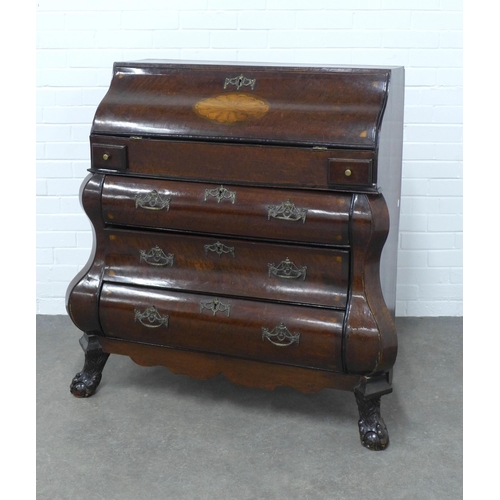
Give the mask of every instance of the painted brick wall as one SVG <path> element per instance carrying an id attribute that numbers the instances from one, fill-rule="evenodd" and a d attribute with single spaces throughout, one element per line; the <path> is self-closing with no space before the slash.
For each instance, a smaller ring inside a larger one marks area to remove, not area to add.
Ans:
<path id="1" fill-rule="evenodd" d="M 397 315 L 402 316 L 462 316 L 462 2 L 458 0 L 307 0 L 255 0 L 248 2 L 229 0 L 145 0 L 141 2 L 126 0 L 89 0 L 82 2 L 63 0 L 39 0 L 37 8 L 37 314 L 64 314 L 64 295 L 69 282 L 87 261 L 91 246 L 91 227 L 79 205 L 78 191 L 89 164 L 88 136 L 94 112 L 110 81 L 113 61 L 148 58 L 368 65 L 404 65 L 406 69 L 406 89 L 402 210 L 399 261 Z"/>

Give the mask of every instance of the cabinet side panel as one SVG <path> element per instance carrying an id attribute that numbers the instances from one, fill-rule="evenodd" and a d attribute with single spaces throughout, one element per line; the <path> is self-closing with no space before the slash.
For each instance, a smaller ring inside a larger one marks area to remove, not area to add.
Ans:
<path id="1" fill-rule="evenodd" d="M 66 295 L 66 309 L 71 319 L 78 328 L 86 333 L 101 334 L 98 311 L 98 301 L 102 280 L 104 261 L 102 240 L 103 226 L 101 211 L 101 194 L 104 175 L 91 175 L 84 181 L 80 194 L 81 203 L 93 226 L 93 246 L 89 260 L 85 266 L 69 285 Z"/>
<path id="2" fill-rule="evenodd" d="M 391 72 L 388 93 L 388 99 L 379 137 L 378 172 L 378 182 L 389 211 L 390 227 L 388 237 L 382 253 L 380 269 L 382 290 L 386 304 L 393 317 L 395 316 L 396 289 L 396 279 L 399 233 L 399 222 L 402 169 L 402 155 L 404 104 L 404 68 L 393 68 Z"/>
<path id="3" fill-rule="evenodd" d="M 347 372 L 368 375 L 375 375 L 388 372 L 394 364 L 397 352 L 397 340 L 394 322 L 383 298 L 380 280 L 379 265 L 381 252 L 388 234 L 389 216 L 384 199 L 381 195 L 372 196 L 355 195 L 353 199 L 352 214 L 352 241 L 351 288 L 349 296 L 344 333 L 344 367 Z"/>

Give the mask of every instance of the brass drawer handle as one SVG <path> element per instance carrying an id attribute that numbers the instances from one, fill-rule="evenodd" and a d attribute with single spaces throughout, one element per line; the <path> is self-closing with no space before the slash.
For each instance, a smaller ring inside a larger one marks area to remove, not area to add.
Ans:
<path id="1" fill-rule="evenodd" d="M 303 266 L 299 268 L 291 261 L 287 258 L 283 261 L 277 266 L 273 263 L 268 263 L 269 277 L 274 276 L 279 278 L 290 279 L 295 279 L 302 278 L 304 281 L 306 277 L 307 266 Z"/>
<path id="2" fill-rule="evenodd" d="M 157 266 L 165 266 L 169 265 L 171 268 L 173 264 L 174 254 L 169 253 L 167 256 L 160 247 L 156 246 L 147 251 L 143 250 L 139 250 L 140 256 L 140 262 L 145 262 L 150 265 Z"/>
<path id="3" fill-rule="evenodd" d="M 167 315 L 161 316 L 155 306 L 151 306 L 141 313 L 138 309 L 134 309 L 135 314 L 134 321 L 138 321 L 144 326 L 150 328 L 157 328 L 163 326 L 168 327 L 169 316 Z"/>
<path id="4" fill-rule="evenodd" d="M 227 190 L 222 184 L 220 187 L 212 189 L 206 189 L 205 192 L 204 201 L 207 201 L 207 197 L 216 197 L 218 203 L 224 200 L 231 200 L 232 204 L 236 203 L 235 202 L 236 192 Z"/>
<path id="5" fill-rule="evenodd" d="M 218 312 L 226 313 L 229 318 L 230 314 L 231 305 L 227 304 L 223 304 L 217 297 L 214 300 L 206 302 L 200 301 L 200 313 L 202 313 L 204 309 L 208 309 L 208 310 L 212 311 L 214 317 Z"/>
<path id="6" fill-rule="evenodd" d="M 150 210 L 159 210 L 166 209 L 166 211 L 169 211 L 169 204 L 170 206 L 171 197 L 166 196 L 160 194 L 157 190 L 153 190 L 143 194 L 137 194 L 135 197 L 136 204 L 135 206 L 136 210 L 138 207 Z"/>
<path id="7" fill-rule="evenodd" d="M 299 344 L 300 337 L 300 333 L 292 334 L 282 322 L 281 324 L 277 326 L 271 331 L 267 330 L 266 328 L 262 328 L 262 341 L 267 340 L 266 339 L 276 346 L 283 347 L 289 346 L 295 343 Z"/>
<path id="8" fill-rule="evenodd" d="M 234 259 L 235 255 L 235 251 L 234 247 L 229 247 L 217 241 L 217 242 L 211 245 L 208 244 L 204 245 L 205 253 L 207 255 L 209 251 L 217 253 L 220 258 L 222 254 L 228 254 L 230 253 L 233 257 Z"/>
<path id="9" fill-rule="evenodd" d="M 308 209 L 295 207 L 294 203 L 289 200 L 287 200 L 279 205 L 271 205 L 267 206 L 268 210 L 268 221 L 272 217 L 276 219 L 296 221 L 301 220 L 304 224 L 307 216 Z"/>
<path id="10" fill-rule="evenodd" d="M 224 85 L 224 89 L 226 89 L 228 85 L 235 85 L 238 91 L 241 87 L 248 86 L 253 90 L 256 83 L 256 79 L 250 79 L 246 77 L 244 77 L 242 73 L 241 75 L 231 78 L 226 78 L 225 81 Z"/>

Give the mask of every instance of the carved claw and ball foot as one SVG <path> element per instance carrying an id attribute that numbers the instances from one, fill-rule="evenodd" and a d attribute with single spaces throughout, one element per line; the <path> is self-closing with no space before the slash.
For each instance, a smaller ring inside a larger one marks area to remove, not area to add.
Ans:
<path id="1" fill-rule="evenodd" d="M 373 397 L 367 398 L 355 391 L 355 396 L 359 412 L 359 419 L 358 423 L 361 442 L 363 446 L 371 450 L 379 451 L 386 449 L 389 444 L 389 437 L 386 425 L 380 414 L 380 397 Z"/>
<path id="2" fill-rule="evenodd" d="M 96 338 L 85 335 L 79 340 L 85 353 L 85 360 L 83 369 L 75 375 L 70 385 L 70 392 L 76 397 L 83 398 L 92 396 L 96 391 L 102 377 L 102 371 L 110 354 L 103 352 Z"/>

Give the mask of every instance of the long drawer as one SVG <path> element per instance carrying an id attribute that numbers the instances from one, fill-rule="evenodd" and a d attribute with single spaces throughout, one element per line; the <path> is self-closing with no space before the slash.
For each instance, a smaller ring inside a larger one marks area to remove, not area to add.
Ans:
<path id="1" fill-rule="evenodd" d="M 343 312 L 328 309 L 301 307 L 298 315 L 295 306 L 230 298 L 219 298 L 213 295 L 203 295 L 133 287 L 104 283 L 100 300 L 100 320 L 104 333 L 110 337 L 161 346 L 216 353 L 264 361 L 337 371 L 341 370 L 341 347 Z"/>
<path id="2" fill-rule="evenodd" d="M 343 194 L 330 194 L 313 192 L 198 183 L 107 176 L 102 190 L 102 209 L 106 223 L 157 228 L 166 228 L 231 235 L 341 245 L 347 245 L 351 196 Z"/>
<path id="3" fill-rule="evenodd" d="M 349 257 L 349 251 L 330 248 L 293 246 L 205 236 L 112 229 L 106 229 L 105 234 L 105 280 L 129 284 L 239 296 L 340 308 L 345 308 L 347 300 Z"/>

